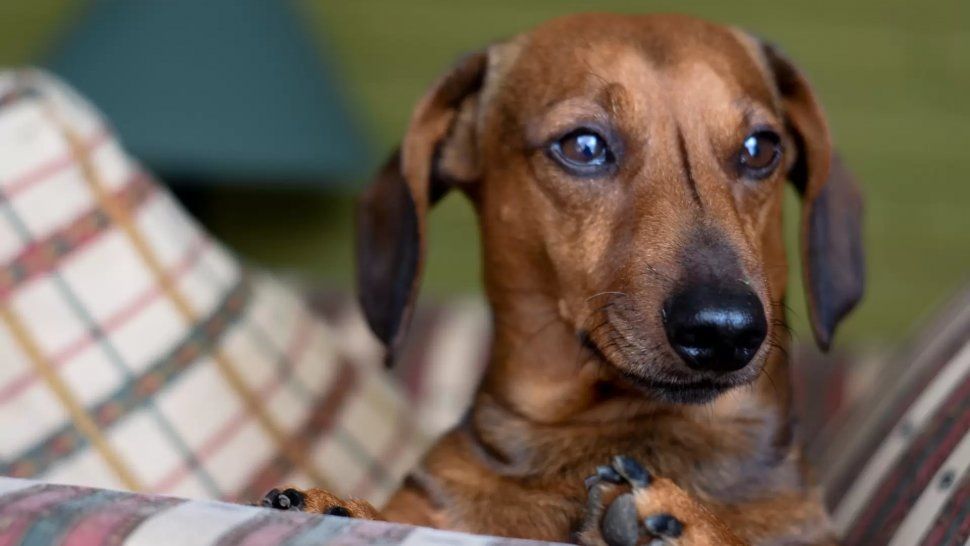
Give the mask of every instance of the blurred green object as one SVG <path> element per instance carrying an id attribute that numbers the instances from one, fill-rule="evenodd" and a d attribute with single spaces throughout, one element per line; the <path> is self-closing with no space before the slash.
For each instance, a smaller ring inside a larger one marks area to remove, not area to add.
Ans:
<path id="1" fill-rule="evenodd" d="M 166 179 L 202 183 L 218 182 L 271 184 L 280 182 L 319 185 L 345 183 L 368 173 L 371 161 L 367 146 L 344 95 L 306 25 L 297 16 L 290 3 L 260 0 L 186 0 L 140 1 L 102 0 L 90 3 L 50 58 L 47 66 L 95 103 L 113 123 L 128 149 Z"/>
<path id="2" fill-rule="evenodd" d="M 473 2 L 448 0 L 303 0 L 294 5 L 311 27 L 320 30 L 318 46 L 336 60 L 334 73 L 351 91 L 350 104 L 363 110 L 366 133 L 376 135 L 380 149 L 389 151 L 403 134 L 412 107 L 430 83 L 460 55 L 519 32 L 558 14 L 588 10 L 634 12 L 681 11 L 744 27 L 779 44 L 806 71 L 827 110 L 837 145 L 867 192 L 866 227 L 869 275 L 866 299 L 838 335 L 836 342 L 895 343 L 925 313 L 970 276 L 970 67 L 970 3 L 963 0 L 822 0 L 811 2 L 683 0 L 494 0 Z M 226 188 L 217 190 L 207 224 L 249 258 L 348 287 L 352 276 L 351 198 L 346 194 L 324 196 L 305 191 L 273 192 Z M 432 214 L 424 293 L 437 296 L 478 289 L 479 253 L 474 215 L 460 195 L 448 196 Z M 23 62 L 35 57 L 75 10 L 53 0 L 3 0 L 0 4 L 0 63 Z M 790 304 L 797 338 L 809 342 L 796 252 L 791 252 Z M 794 251 L 798 212 L 797 198 L 788 196 L 788 238 Z"/>

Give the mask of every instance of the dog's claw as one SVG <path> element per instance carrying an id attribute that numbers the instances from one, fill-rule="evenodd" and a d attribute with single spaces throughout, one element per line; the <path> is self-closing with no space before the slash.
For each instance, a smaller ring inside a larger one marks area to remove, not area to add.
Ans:
<path id="1" fill-rule="evenodd" d="M 664 513 L 662 514 L 656 514 L 649 516 L 644 520 L 644 524 L 647 530 L 655 536 L 662 537 L 677 538 L 683 533 L 683 524 L 676 518 L 669 514 Z"/>
<path id="2" fill-rule="evenodd" d="M 602 480 L 612 483 L 617 484 L 624 482 L 622 474 L 613 467 L 609 466 L 599 466 L 596 470 L 596 476 Z"/>
<path id="3" fill-rule="evenodd" d="M 272 508 L 287 511 L 302 511 L 304 507 L 305 501 L 303 494 L 294 489 L 290 488 L 281 492 L 277 489 L 273 489 L 264 496 L 261 503 L 263 507 Z"/>
<path id="4" fill-rule="evenodd" d="M 627 456 L 620 455 L 613 458 L 612 465 L 613 469 L 634 487 L 646 487 L 651 482 L 651 476 L 647 470 L 635 460 Z"/>

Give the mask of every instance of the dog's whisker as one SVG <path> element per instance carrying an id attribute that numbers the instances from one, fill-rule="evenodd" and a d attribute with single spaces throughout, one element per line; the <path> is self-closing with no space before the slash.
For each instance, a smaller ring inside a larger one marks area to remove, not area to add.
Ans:
<path id="1" fill-rule="evenodd" d="M 659 271 L 655 267 L 651 265 L 647 265 L 645 269 L 646 271 L 663 280 L 669 282 L 673 282 L 673 279 L 668 275 Z"/>
<path id="2" fill-rule="evenodd" d="M 762 367 L 760 371 L 759 370 L 759 375 L 766 377 L 769 383 L 774 391 L 776 396 L 779 396 L 781 391 L 780 391 L 775 383 L 773 378 L 767 371 L 766 367 Z M 769 349 L 776 349 L 780 348 L 772 344 Z M 754 383 L 751 384 L 752 388 L 754 388 Z M 787 352 L 785 352 L 785 356 L 787 359 Z"/>
<path id="3" fill-rule="evenodd" d="M 786 311 L 796 318 L 800 318 L 800 315 L 789 305 L 785 301 L 781 301 L 776 303 L 772 302 L 771 304 L 773 308 Z"/>
<path id="4" fill-rule="evenodd" d="M 627 293 L 620 291 L 603 291 L 592 295 L 586 298 L 585 301 L 587 303 L 591 300 L 603 296 L 607 296 L 614 295 L 618 296 L 629 297 Z"/>

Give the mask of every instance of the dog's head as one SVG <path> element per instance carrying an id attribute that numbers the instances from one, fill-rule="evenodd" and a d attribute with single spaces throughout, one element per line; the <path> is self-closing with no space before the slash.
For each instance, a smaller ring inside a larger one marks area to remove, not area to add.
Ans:
<path id="1" fill-rule="evenodd" d="M 359 290 L 366 317 L 377 335 L 393 349 L 403 336 L 415 296 L 425 251 L 426 212 L 447 189 L 460 188 L 472 198 L 480 218 L 487 292 L 498 315 L 524 301 L 551 303 L 567 326 L 608 365 L 663 400 L 705 402 L 729 387 L 754 381 L 781 334 L 787 270 L 782 238 L 783 186 L 788 179 L 802 196 L 802 255 L 812 325 L 818 344 L 827 349 L 836 326 L 862 296 L 863 266 L 860 233 L 861 198 L 852 180 L 834 157 L 826 120 L 806 79 L 780 52 L 742 32 L 684 16 L 579 15 L 554 20 L 529 33 L 468 57 L 437 82 L 419 103 L 400 148 L 362 199 L 358 220 Z"/>

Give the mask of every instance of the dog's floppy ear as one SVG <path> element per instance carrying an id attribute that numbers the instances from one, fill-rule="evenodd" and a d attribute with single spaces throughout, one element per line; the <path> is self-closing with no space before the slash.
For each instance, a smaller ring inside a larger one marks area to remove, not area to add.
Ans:
<path id="1" fill-rule="evenodd" d="M 488 62 L 486 53 L 475 53 L 464 58 L 449 72 L 435 83 L 416 106 L 399 150 L 394 153 L 359 200 L 357 208 L 357 238 L 356 243 L 358 296 L 368 323 L 376 335 L 387 346 L 389 363 L 405 332 L 416 296 L 426 248 L 426 217 L 429 208 L 454 184 L 473 181 L 478 175 L 478 157 L 476 131 L 478 92 L 482 87 Z"/>
<path id="2" fill-rule="evenodd" d="M 833 149 L 825 116 L 806 79 L 790 61 L 772 45 L 763 43 L 762 50 L 777 87 L 787 122 L 796 142 L 798 155 L 788 175 L 803 199 L 800 242 L 802 250 L 803 278 L 806 289 L 811 323 L 817 343 L 824 351 L 829 348 L 837 325 L 856 305 L 863 295 L 865 268 L 862 241 L 862 197 L 856 182 Z"/>

